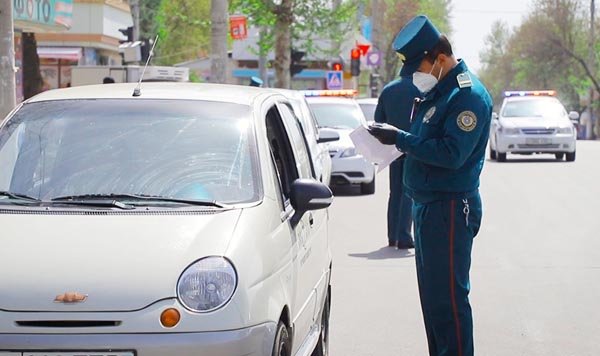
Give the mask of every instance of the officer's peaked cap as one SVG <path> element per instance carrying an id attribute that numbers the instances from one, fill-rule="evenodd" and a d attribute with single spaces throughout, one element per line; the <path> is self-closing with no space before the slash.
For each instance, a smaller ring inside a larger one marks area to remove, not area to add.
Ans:
<path id="1" fill-rule="evenodd" d="M 415 17 L 405 25 L 395 38 L 393 45 L 394 50 L 397 52 L 403 62 L 403 66 L 400 73 L 401 76 L 411 75 L 416 72 L 422 60 L 429 51 L 436 46 L 440 39 L 441 34 L 426 16 L 422 15 Z"/>

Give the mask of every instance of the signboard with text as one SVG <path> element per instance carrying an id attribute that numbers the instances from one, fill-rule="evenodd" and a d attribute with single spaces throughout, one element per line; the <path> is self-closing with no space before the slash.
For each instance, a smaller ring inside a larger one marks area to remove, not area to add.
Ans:
<path id="1" fill-rule="evenodd" d="M 240 15 L 233 15 L 229 17 L 230 27 L 230 34 L 233 40 L 242 40 L 248 37 L 247 20 L 246 16 Z"/>
<path id="2" fill-rule="evenodd" d="M 24 30 L 33 32 L 51 30 L 49 31 L 66 30 L 70 28 L 72 24 L 73 0 L 11 0 L 13 3 L 13 16 L 16 27 Z"/>

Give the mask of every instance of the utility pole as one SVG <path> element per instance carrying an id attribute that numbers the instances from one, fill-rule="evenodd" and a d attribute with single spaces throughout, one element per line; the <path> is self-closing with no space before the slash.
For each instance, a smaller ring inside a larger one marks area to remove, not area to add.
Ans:
<path id="1" fill-rule="evenodd" d="M 3 1 L 3 5 L 0 9 L 0 122 L 15 107 L 16 103 L 15 70 L 14 36 L 13 19 L 13 1 Z"/>
<path id="2" fill-rule="evenodd" d="M 227 77 L 227 65 L 228 61 L 227 44 L 227 30 L 228 10 L 229 0 L 211 0 L 211 56 L 211 82 L 216 83 L 226 83 Z"/>
<path id="3" fill-rule="evenodd" d="M 596 70 L 596 66 L 595 39 L 595 0 L 591 0 L 590 7 L 590 11 L 591 15 L 590 20 L 590 29 L 589 64 L 590 70 L 594 75 L 598 72 Z M 590 93 L 590 119 L 594 119 L 594 104 L 595 90 L 594 86 L 591 86 Z M 598 138 L 600 135 L 600 120 L 596 120 L 595 128 L 593 137 Z"/>

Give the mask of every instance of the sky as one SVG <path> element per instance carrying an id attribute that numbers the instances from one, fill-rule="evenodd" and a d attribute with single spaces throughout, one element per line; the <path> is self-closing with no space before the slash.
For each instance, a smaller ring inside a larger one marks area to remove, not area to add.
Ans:
<path id="1" fill-rule="evenodd" d="M 484 41 L 486 37 L 490 32 L 492 23 L 500 19 L 507 23 L 510 29 L 519 25 L 524 17 L 528 14 L 533 0 L 452 0 L 452 10 L 450 15 L 452 30 L 451 40 L 454 52 L 458 58 L 464 59 L 470 69 L 476 72 L 481 66 L 479 59 L 479 53 L 484 47 Z"/>

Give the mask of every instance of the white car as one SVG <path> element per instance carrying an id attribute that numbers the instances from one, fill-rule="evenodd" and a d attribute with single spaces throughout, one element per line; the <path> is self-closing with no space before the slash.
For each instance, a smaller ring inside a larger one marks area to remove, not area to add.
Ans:
<path id="1" fill-rule="evenodd" d="M 285 96 L 289 101 L 292 107 L 293 111 L 301 125 L 303 132 L 307 139 L 307 144 L 314 163 L 315 178 L 328 185 L 330 185 L 332 165 L 331 159 L 329 155 L 327 142 L 339 141 L 339 135 L 335 130 L 324 128 L 319 129 L 317 122 L 307 103 L 303 92 L 294 90 L 280 89 L 272 89 Z"/>
<path id="2" fill-rule="evenodd" d="M 327 355 L 328 345 L 331 261 L 327 209 L 333 198 L 329 187 L 313 178 L 305 139 L 285 97 L 269 90 L 249 87 L 202 84 L 143 83 L 140 97 L 132 97 L 135 83 L 79 87 L 45 92 L 21 104 L 0 126 L 0 272 L 0 355 L 5 356 L 193 356 Z"/>
<path id="3" fill-rule="evenodd" d="M 340 140 L 329 144 L 329 152 L 332 159 L 331 185 L 360 185 L 362 194 L 373 194 L 375 190 L 375 166 L 356 151 L 355 147 L 350 137 L 350 133 L 361 125 L 367 125 L 364 115 L 359 106 L 353 98 L 341 96 L 321 96 L 319 91 L 306 91 L 307 101 L 316 118 L 319 128 L 331 128 L 339 132 Z"/>
<path id="4" fill-rule="evenodd" d="M 356 100 L 364 114 L 366 119 L 369 124 L 373 123 L 375 120 L 375 112 L 378 102 L 378 98 L 358 98 L 360 99 L 356 99 Z"/>
<path id="5" fill-rule="evenodd" d="M 501 162 L 506 161 L 507 153 L 520 154 L 548 153 L 555 155 L 556 159 L 562 159 L 566 156 L 566 161 L 574 161 L 576 156 L 576 130 L 572 121 L 576 121 L 580 117 L 577 112 L 567 113 L 563 105 L 555 96 L 555 91 L 526 91 L 514 92 L 510 91 L 505 93 L 505 98 L 501 107 L 499 115 L 494 114 L 491 127 L 490 138 L 490 158 Z"/>

